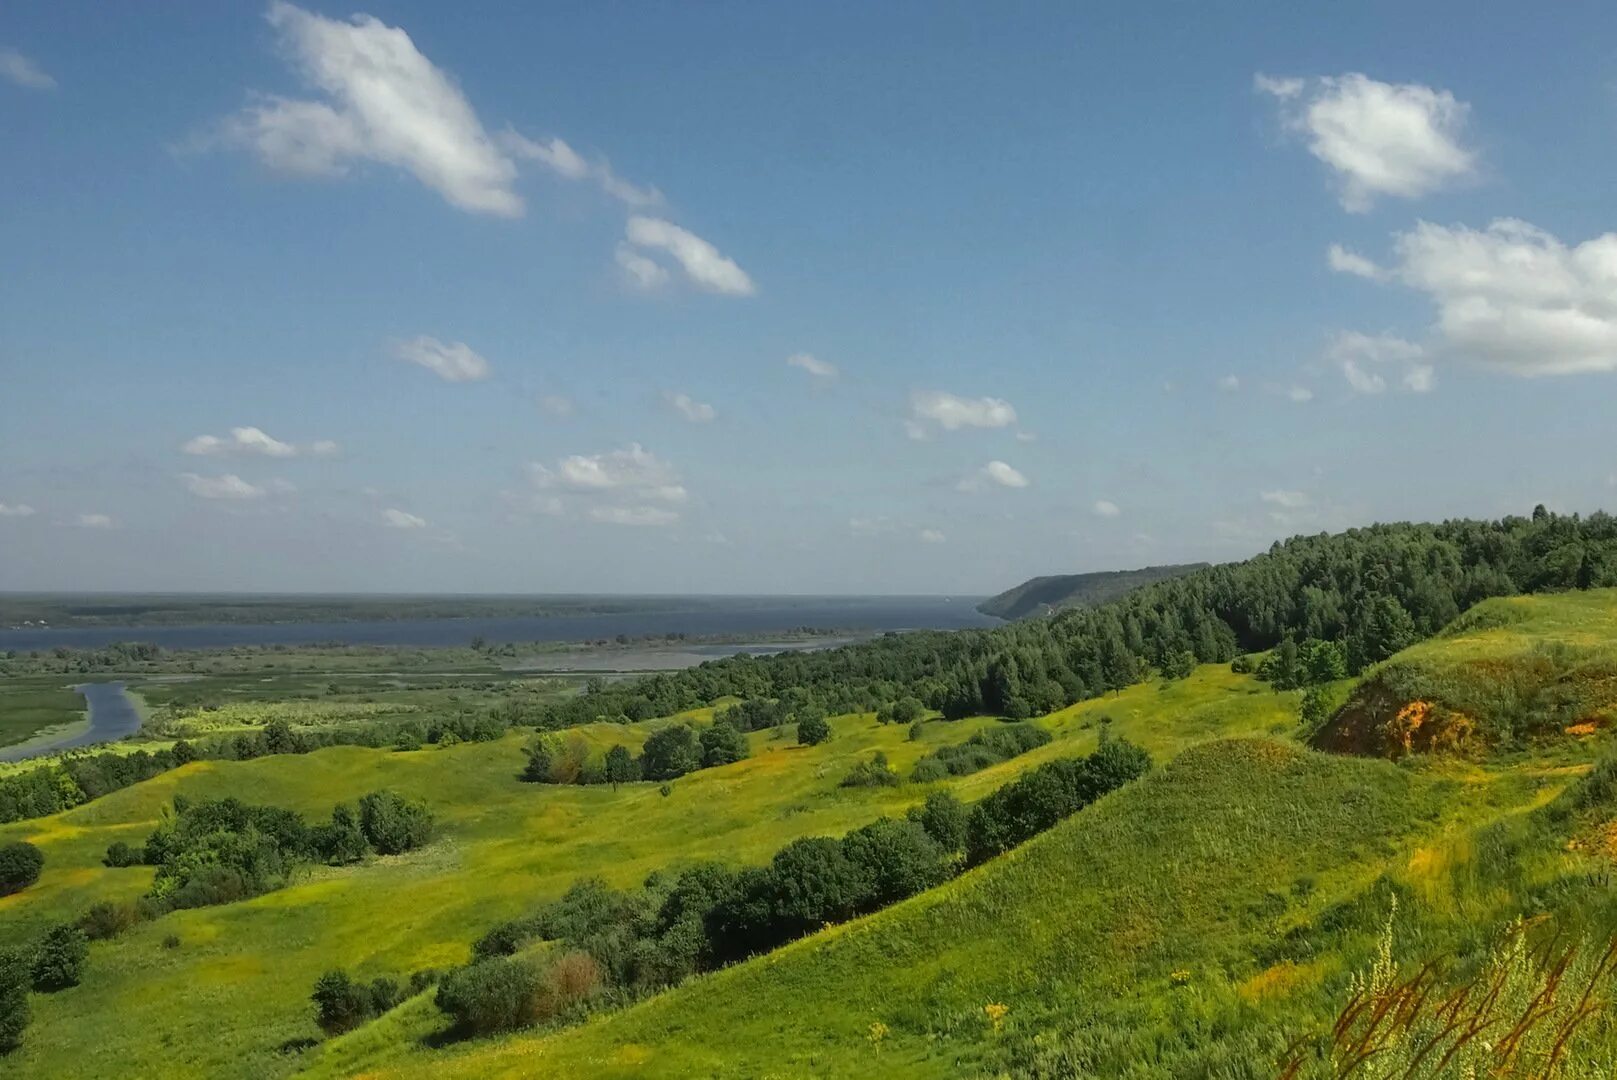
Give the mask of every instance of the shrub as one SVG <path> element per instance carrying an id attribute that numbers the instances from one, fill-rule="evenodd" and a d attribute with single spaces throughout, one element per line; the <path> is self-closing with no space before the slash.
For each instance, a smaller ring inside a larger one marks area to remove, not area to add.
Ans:
<path id="1" fill-rule="evenodd" d="M 478 961 L 449 973 L 439 982 L 435 1000 L 439 1008 L 451 1017 L 457 1029 L 465 1034 L 478 1035 L 509 1031 L 531 1024 L 541 1017 L 543 975 L 535 963 L 528 959 L 492 958 Z"/>
<path id="2" fill-rule="evenodd" d="M 700 741 L 703 767 L 712 767 L 729 764 L 745 759 L 748 755 L 749 749 L 745 735 L 738 728 L 720 718 L 701 732 Z"/>
<path id="3" fill-rule="evenodd" d="M 103 860 L 105 866 L 115 868 L 121 868 L 139 865 L 143 862 L 143 852 L 124 841 L 116 841 L 108 847 Z"/>
<path id="4" fill-rule="evenodd" d="M 62 924 L 48 932 L 36 950 L 32 968 L 32 980 L 34 989 L 47 992 L 69 988 L 78 985 L 88 953 L 88 939 L 82 930 L 72 924 Z"/>
<path id="5" fill-rule="evenodd" d="M 871 760 L 857 764 L 841 781 L 841 787 L 852 787 L 896 786 L 900 781 L 897 773 L 889 764 L 885 754 L 878 750 Z"/>
<path id="6" fill-rule="evenodd" d="M 924 731 L 924 721 L 918 719 L 913 722 L 910 727 L 908 733 L 908 737 L 909 741 L 918 741 L 923 737 Z"/>
<path id="7" fill-rule="evenodd" d="M 959 744 L 941 747 L 918 762 L 911 779 L 921 782 L 939 779 L 944 775 L 966 775 L 1020 755 L 1030 750 L 1049 743 L 1052 739 L 1050 733 L 1035 723 L 1005 724 L 976 734 Z"/>
<path id="8" fill-rule="evenodd" d="M 316 1022 L 325 1034 L 334 1035 L 349 1031 L 363 1023 L 371 1014 L 371 998 L 364 988 L 353 982 L 345 971 L 335 970 L 324 974 L 315 982 L 311 998 L 316 1010 Z"/>
<path id="9" fill-rule="evenodd" d="M 824 742 L 831 736 L 830 727 L 824 715 L 817 712 L 812 712 L 799 718 L 797 724 L 797 740 L 800 745 L 813 746 Z"/>
<path id="10" fill-rule="evenodd" d="M 0 1053 L 9 1052 L 21 1045 L 23 1034 L 31 1017 L 28 993 L 32 980 L 31 965 L 27 956 L 22 950 L 0 950 Z"/>
<path id="11" fill-rule="evenodd" d="M 368 794 L 360 800 L 359 826 L 370 846 L 378 853 L 384 855 L 398 854 L 421 846 L 430 838 L 433 822 L 431 812 L 419 801 L 407 800 L 395 792 L 384 790 Z"/>
<path id="12" fill-rule="evenodd" d="M 641 759 L 642 773 L 647 780 L 672 780 L 701 767 L 703 760 L 702 747 L 696 733 L 689 725 L 679 723 L 667 726 L 651 734 L 645 742 Z"/>
<path id="13" fill-rule="evenodd" d="M 842 841 L 843 851 L 864 886 L 864 891 L 855 903 L 860 912 L 871 911 L 916 894 L 942 882 L 948 875 L 945 852 L 923 827 L 914 822 L 884 817 L 847 835 Z"/>
<path id="14" fill-rule="evenodd" d="M 91 941 L 115 938 L 141 920 L 135 904 L 101 901 L 92 905 L 80 918 L 77 925 Z"/>
<path id="15" fill-rule="evenodd" d="M 25 841 L 15 841 L 0 846 L 0 896 L 10 895 L 30 886 L 38 880 L 44 863 L 44 856 L 36 846 Z"/>

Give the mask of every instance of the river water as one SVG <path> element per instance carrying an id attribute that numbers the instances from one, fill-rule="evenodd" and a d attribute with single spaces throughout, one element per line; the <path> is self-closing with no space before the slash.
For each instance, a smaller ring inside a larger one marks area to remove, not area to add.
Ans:
<path id="1" fill-rule="evenodd" d="M 84 683 L 75 688 L 85 697 L 89 714 L 89 729 L 64 735 L 44 742 L 34 742 L 0 749 L 0 762 L 18 761 L 58 751 L 116 740 L 135 733 L 141 727 L 141 719 L 122 682 Z"/>
<path id="2" fill-rule="evenodd" d="M 95 648 L 121 642 L 145 642 L 172 649 L 218 648 L 245 645 L 292 645 L 324 643 L 418 647 L 465 646 L 478 636 L 492 643 L 543 641 L 580 641 L 681 633 L 693 636 L 766 634 L 804 627 L 827 630 L 890 631 L 921 629 L 958 629 L 999 625 L 1000 621 L 975 611 L 976 598 L 889 597 L 883 598 L 738 598 L 733 602 L 707 600 L 699 606 L 644 612 L 531 617 L 406 619 L 402 620 L 172 626 L 104 626 L 57 628 L 22 627 L 0 629 L 0 650 L 33 651 L 58 647 Z"/>

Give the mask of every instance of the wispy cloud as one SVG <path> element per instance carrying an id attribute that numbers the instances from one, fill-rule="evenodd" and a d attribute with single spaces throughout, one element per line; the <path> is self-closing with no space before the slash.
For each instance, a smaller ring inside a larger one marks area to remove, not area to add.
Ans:
<path id="1" fill-rule="evenodd" d="M 181 473 L 180 479 L 190 493 L 200 498 L 214 500 L 251 500 L 263 498 L 268 492 L 266 487 L 254 485 L 234 474 L 224 474 L 217 476 L 205 476 L 194 473 Z"/>
<path id="2" fill-rule="evenodd" d="M 1102 499 L 1096 501 L 1093 505 L 1093 512 L 1098 516 L 1105 518 L 1115 518 L 1120 516 L 1122 511 L 1117 504 L 1108 500 Z"/>
<path id="3" fill-rule="evenodd" d="M 57 85 L 56 80 L 51 76 L 35 61 L 14 48 L 0 46 L 0 77 L 16 85 L 27 89 L 42 90 L 54 89 Z"/>
<path id="4" fill-rule="evenodd" d="M 604 157 L 588 161 L 563 140 L 557 137 L 540 140 L 530 139 L 513 130 L 506 130 L 499 139 L 507 150 L 516 157 L 537 162 L 558 176 L 570 180 L 592 180 L 607 194 L 633 208 L 642 208 L 661 204 L 664 196 L 654 188 L 636 185 L 618 176 Z"/>
<path id="5" fill-rule="evenodd" d="M 571 501 L 575 507 L 582 505 L 587 519 L 610 524 L 633 525 L 671 525 L 679 520 L 678 512 L 670 508 L 685 503 L 690 496 L 675 468 L 637 443 L 606 453 L 568 455 L 550 465 L 534 462 L 527 466 L 532 487 L 543 494 L 534 506 L 545 513 L 566 516 Z"/>
<path id="6" fill-rule="evenodd" d="M 806 352 L 792 355 L 787 358 L 785 363 L 790 366 L 798 368 L 818 380 L 829 381 L 837 379 L 839 375 L 839 369 L 832 363 L 818 359 L 814 356 Z"/>
<path id="7" fill-rule="evenodd" d="M 104 513 L 93 512 L 79 513 L 72 523 L 79 528 L 100 529 L 110 529 L 116 527 L 116 522 L 113 517 Z"/>
<path id="8" fill-rule="evenodd" d="M 340 445 L 332 440 L 316 440 L 306 444 L 294 444 L 275 439 L 258 427 L 233 427 L 227 436 L 221 437 L 210 434 L 198 435 L 181 446 L 184 453 L 199 456 L 262 456 L 276 458 L 290 458 L 300 456 L 329 456 L 340 452 Z"/>
<path id="9" fill-rule="evenodd" d="M 382 513 L 383 523 L 389 528 L 413 530 L 427 527 L 429 523 L 426 519 L 411 513 L 395 508 L 385 508 Z"/>
<path id="10" fill-rule="evenodd" d="M 445 343 L 433 337 L 425 335 L 395 344 L 394 353 L 398 358 L 418 365 L 434 373 L 446 382 L 466 382 L 486 379 L 491 373 L 491 366 L 486 359 L 462 342 Z"/>
<path id="11" fill-rule="evenodd" d="M 1030 486 L 1030 480 L 1017 469 L 1002 460 L 993 460 L 961 479 L 957 485 L 957 489 L 966 492 L 978 492 L 994 486 L 1012 489 L 1021 489 Z"/>
<path id="12" fill-rule="evenodd" d="M 932 426 L 949 432 L 967 428 L 996 429 L 1014 425 L 1017 421 L 1017 413 L 1010 403 L 1002 399 L 990 397 L 968 399 L 943 391 L 916 391 L 911 397 L 909 418 L 906 422 L 906 430 L 912 438 L 924 438 Z"/>
<path id="13" fill-rule="evenodd" d="M 665 395 L 665 399 L 671 407 L 687 420 L 693 423 L 708 423 L 715 419 L 717 414 L 713 405 L 695 401 L 688 394 L 681 392 L 670 392 Z"/>
<path id="14" fill-rule="evenodd" d="M 753 281 L 734 261 L 721 253 L 710 243 L 686 229 L 665 220 L 637 215 L 630 218 L 626 227 L 627 244 L 647 251 L 660 252 L 671 258 L 688 280 L 705 291 L 726 295 L 749 296 L 757 291 Z M 637 264 L 627 265 L 620 247 L 618 261 L 636 278 L 643 276 Z M 653 284 L 642 279 L 641 284 Z"/>
<path id="15" fill-rule="evenodd" d="M 36 512 L 34 508 L 27 504 L 9 504 L 0 502 L 0 517 L 15 517 L 20 518 L 33 516 Z"/>

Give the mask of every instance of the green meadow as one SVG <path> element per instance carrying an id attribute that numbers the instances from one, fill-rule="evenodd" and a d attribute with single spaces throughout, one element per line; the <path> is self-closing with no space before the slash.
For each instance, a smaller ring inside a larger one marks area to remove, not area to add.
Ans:
<path id="1" fill-rule="evenodd" d="M 1399 962 L 1444 958 L 1463 968 L 1516 917 L 1550 917 L 1609 934 L 1605 825 L 1617 807 L 1578 801 L 1578 787 L 1605 742 L 1603 704 L 1590 701 L 1590 729 L 1521 748 L 1385 761 L 1313 751 L 1298 725 L 1299 691 L 1279 692 L 1224 665 L 1204 665 L 1182 680 L 1143 683 L 1038 718 L 1054 741 L 1012 760 L 936 784 L 846 788 L 841 777 L 881 750 L 903 776 L 927 752 L 1000 722 L 989 718 L 881 726 L 870 713 L 833 717 L 828 742 L 801 748 L 788 728 L 751 733 L 751 757 L 671 782 L 582 787 L 521 783 L 525 736 L 411 751 L 334 747 L 301 755 L 193 763 L 52 817 L 0 826 L 0 841 L 30 840 L 47 858 L 39 883 L 0 901 L 0 945 L 23 944 L 101 900 L 133 900 L 150 885 L 152 869 L 101 865 L 110 842 L 141 843 L 176 797 L 234 797 L 323 819 L 334 805 L 384 787 L 427 802 L 440 824 L 427 848 L 344 867 L 303 868 L 287 887 L 242 902 L 170 912 L 93 946 L 81 985 L 31 998 L 35 1020 L 7 1066 L 34 1076 L 342 1076 L 1273 1075 L 1286 1051 L 1329 1026 L 1349 977 L 1372 961 L 1395 902 Z M 1105 731 L 1147 748 L 1158 768 L 1013 851 L 912 899 L 575 1025 L 455 1042 L 429 990 L 343 1036 L 323 1038 L 308 998 L 315 979 L 338 966 L 366 979 L 461 965 L 478 936 L 593 875 L 621 888 L 702 859 L 757 866 L 795 837 L 834 836 L 915 805 L 940 786 L 971 802 L 1039 763 L 1092 751 Z M 1438 688 L 1466 685 L 1472 702 L 1508 708 L 1516 698 L 1475 692 L 1482 681 L 1550 651 L 1564 670 L 1585 673 L 1617 647 L 1617 596 L 1606 592 L 1487 602 L 1449 632 L 1392 659 Z M 617 743 L 635 749 L 664 721 L 575 728 L 598 756 Z M 238 710 L 314 708 L 309 703 L 242 701 Z M 1377 675 L 1335 688 L 1348 702 Z M 709 723 L 710 708 L 676 718 Z"/>

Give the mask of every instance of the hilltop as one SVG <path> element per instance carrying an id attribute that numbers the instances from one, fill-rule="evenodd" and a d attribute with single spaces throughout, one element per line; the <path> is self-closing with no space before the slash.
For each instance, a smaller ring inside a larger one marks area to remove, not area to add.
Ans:
<path id="1" fill-rule="evenodd" d="M 978 604 L 976 609 L 984 614 L 1008 620 L 1018 619 L 1043 611 L 1078 606 L 1095 606 L 1117 599 L 1133 589 L 1207 568 L 1210 563 L 1194 563 L 1150 566 L 1134 570 L 1110 571 L 1035 577 Z"/>

